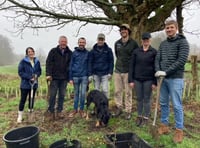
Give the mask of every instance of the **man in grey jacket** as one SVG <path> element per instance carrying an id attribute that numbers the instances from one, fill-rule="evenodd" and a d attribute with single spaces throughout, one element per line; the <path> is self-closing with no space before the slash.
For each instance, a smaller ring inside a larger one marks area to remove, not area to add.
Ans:
<path id="1" fill-rule="evenodd" d="M 176 21 L 172 20 L 166 22 L 165 27 L 165 31 L 167 35 L 167 39 L 163 41 L 160 45 L 155 61 L 155 65 L 156 71 L 155 76 L 158 77 L 165 77 L 161 86 L 160 95 L 161 117 L 161 124 L 158 130 L 159 135 L 160 134 L 166 134 L 170 132 L 168 125 L 169 123 L 169 119 L 168 121 L 170 110 L 169 101 L 172 100 L 173 107 L 175 118 L 175 131 L 173 139 L 174 143 L 178 143 L 182 142 L 183 138 L 183 126 L 184 121 L 183 116 L 182 95 L 184 84 L 183 76 L 184 72 L 184 66 L 187 60 L 189 51 L 189 47 L 188 43 L 186 39 L 183 35 L 179 34 L 177 34 L 178 29 L 178 25 Z"/>

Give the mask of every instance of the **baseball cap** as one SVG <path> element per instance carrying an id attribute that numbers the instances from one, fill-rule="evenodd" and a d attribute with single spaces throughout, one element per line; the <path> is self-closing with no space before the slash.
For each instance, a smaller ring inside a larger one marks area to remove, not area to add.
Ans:
<path id="1" fill-rule="evenodd" d="M 143 39 L 147 39 L 151 38 L 151 34 L 149 32 L 144 32 L 142 35 L 142 39 L 145 40 Z"/>
<path id="2" fill-rule="evenodd" d="M 101 39 L 105 39 L 105 35 L 103 33 L 99 33 L 97 37 L 98 39 L 101 38 Z"/>
<path id="3" fill-rule="evenodd" d="M 120 30 L 121 28 L 125 28 L 129 30 L 130 30 L 130 26 L 127 24 L 123 24 L 120 26 Z"/>

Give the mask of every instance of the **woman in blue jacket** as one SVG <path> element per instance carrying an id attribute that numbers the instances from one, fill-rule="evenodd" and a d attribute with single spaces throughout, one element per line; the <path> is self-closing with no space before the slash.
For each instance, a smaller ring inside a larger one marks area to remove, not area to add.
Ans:
<path id="1" fill-rule="evenodd" d="M 35 93 L 38 87 L 38 78 L 41 74 L 41 68 L 39 60 L 35 57 L 35 52 L 33 48 L 32 47 L 28 47 L 26 50 L 26 55 L 20 62 L 18 66 L 18 73 L 21 79 L 20 89 L 21 91 L 21 96 L 19 106 L 19 108 L 17 122 L 20 123 L 22 122 L 22 118 L 24 107 L 26 100 L 27 96 L 29 96 L 29 103 L 28 105 L 29 111 L 33 111 L 34 101 Z M 31 91 L 33 91 L 33 96 L 32 96 L 31 95 Z M 32 98 L 32 102 L 31 100 L 31 96 Z"/>

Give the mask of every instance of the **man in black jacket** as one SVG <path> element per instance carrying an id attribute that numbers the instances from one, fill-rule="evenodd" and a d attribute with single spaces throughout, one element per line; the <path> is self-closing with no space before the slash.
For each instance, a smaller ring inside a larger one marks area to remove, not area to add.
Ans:
<path id="1" fill-rule="evenodd" d="M 50 86 L 50 94 L 48 112 L 49 110 L 50 116 L 53 120 L 55 116 L 54 113 L 55 104 L 57 93 L 58 91 L 58 97 L 57 106 L 56 111 L 57 109 L 57 116 L 58 118 L 62 118 L 64 117 L 63 113 L 62 115 L 63 105 L 67 83 L 69 80 L 69 66 L 71 58 L 72 52 L 68 47 L 67 44 L 67 38 L 64 36 L 60 36 L 59 41 L 59 45 L 56 47 L 50 50 L 50 51 L 46 60 L 46 77 L 47 81 L 51 81 Z"/>

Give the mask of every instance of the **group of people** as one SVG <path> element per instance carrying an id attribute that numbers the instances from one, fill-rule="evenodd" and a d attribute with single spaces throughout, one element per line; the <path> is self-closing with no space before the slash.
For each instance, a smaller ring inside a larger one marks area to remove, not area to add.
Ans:
<path id="1" fill-rule="evenodd" d="M 85 101 L 88 84 L 93 81 L 95 89 L 100 90 L 102 87 L 102 91 L 108 99 L 109 95 L 109 80 L 114 76 L 114 84 L 115 88 L 114 93 L 114 99 L 116 106 L 116 111 L 113 116 L 117 117 L 122 114 L 124 118 L 128 120 L 131 119 L 132 109 L 132 90 L 135 89 L 137 100 L 137 111 L 138 115 L 136 119 L 136 125 L 141 126 L 147 124 L 150 116 L 151 98 L 152 90 L 156 89 L 157 82 L 157 78 L 164 77 L 160 92 L 161 124 L 158 130 L 158 134 L 166 134 L 170 132 L 169 125 L 169 115 L 170 109 L 169 102 L 172 101 L 175 117 L 175 133 L 173 138 L 174 142 L 181 142 L 183 139 L 183 112 L 182 99 L 184 66 L 187 60 L 189 50 L 189 46 L 186 38 L 182 35 L 177 33 L 178 29 L 177 21 L 171 20 L 166 22 L 165 26 L 165 30 L 167 37 L 160 45 L 158 51 L 151 46 L 151 34 L 147 32 L 143 32 L 141 39 L 141 46 L 138 46 L 137 42 L 130 37 L 131 33 L 130 25 L 126 24 L 122 24 L 119 30 L 121 38 L 115 42 L 114 51 L 116 58 L 115 69 L 114 66 L 114 58 L 112 50 L 105 41 L 105 35 L 101 33 L 97 35 L 97 42 L 89 52 L 85 47 L 86 45 L 86 39 L 82 37 L 78 39 L 78 47 L 75 47 L 73 53 L 69 48 L 67 44 L 67 37 L 63 36 L 60 36 L 58 46 L 50 50 L 46 62 L 46 77 L 47 81 L 50 81 L 50 94 L 48 110 L 49 118 L 54 119 L 60 119 L 64 118 L 63 105 L 66 89 L 68 82 L 74 86 L 75 93 L 73 110 L 69 115 L 69 117 L 74 117 L 78 112 L 81 117 L 85 117 L 84 108 Z M 29 99 L 31 98 L 30 93 L 33 88 L 33 92 L 34 96 L 38 85 L 37 80 L 41 73 L 40 61 L 34 56 L 34 50 L 31 46 L 26 49 L 26 57 L 20 62 L 18 70 L 19 75 L 21 78 L 21 97 L 19 107 L 17 122 L 22 122 L 22 116 L 26 99 L 29 93 Z M 28 106 L 30 112 L 33 108 L 33 104 Z M 58 95 L 56 109 L 55 106 L 57 93 Z M 30 87 L 33 83 L 35 87 Z"/>

